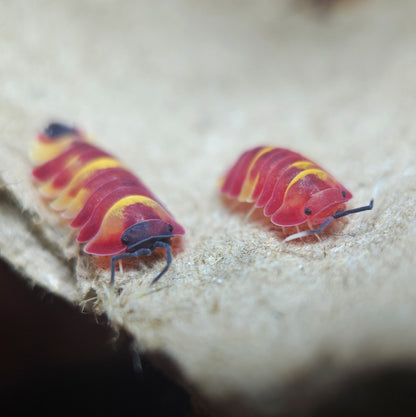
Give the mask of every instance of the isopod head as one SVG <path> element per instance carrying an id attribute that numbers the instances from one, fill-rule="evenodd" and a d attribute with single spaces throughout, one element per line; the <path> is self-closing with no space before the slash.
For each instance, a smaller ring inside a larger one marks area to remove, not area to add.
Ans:
<path id="1" fill-rule="evenodd" d="M 121 235 L 121 243 L 126 246 L 126 252 L 112 257 L 111 260 L 111 285 L 114 285 L 115 269 L 115 262 L 121 259 L 130 258 L 146 255 L 150 255 L 156 248 L 164 248 L 166 252 L 167 264 L 157 276 L 152 280 L 152 284 L 159 280 L 169 268 L 172 261 L 171 244 L 171 238 L 175 236 L 172 225 L 160 219 L 151 219 L 142 221 L 131 226 Z"/>
<path id="2" fill-rule="evenodd" d="M 318 192 L 312 195 L 305 205 L 303 212 L 305 216 L 305 220 L 309 220 L 311 224 L 315 225 L 318 224 L 322 224 L 329 216 L 333 216 L 336 212 L 341 212 L 345 210 L 345 203 L 352 198 L 352 194 L 348 190 L 344 189 L 340 190 L 339 188 L 330 188 Z"/>
<path id="3" fill-rule="evenodd" d="M 121 237 L 121 242 L 127 246 L 126 252 L 132 252 L 142 248 L 152 248 L 156 241 L 163 241 L 169 244 L 170 238 L 174 237 L 172 225 L 160 219 L 149 219 L 133 225 L 126 230 Z"/>

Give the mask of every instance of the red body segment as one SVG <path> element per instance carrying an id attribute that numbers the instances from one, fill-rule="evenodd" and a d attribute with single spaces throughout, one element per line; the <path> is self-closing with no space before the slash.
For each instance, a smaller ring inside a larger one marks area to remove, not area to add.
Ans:
<path id="1" fill-rule="evenodd" d="M 86 137 L 81 131 L 58 124 L 51 124 L 39 136 L 32 153 L 32 158 L 37 166 L 33 169 L 32 173 L 43 195 L 50 200 L 51 208 L 61 212 L 64 218 L 72 219 L 70 226 L 79 229 L 76 241 L 86 243 L 83 251 L 95 255 L 103 256 L 120 254 L 142 248 L 138 256 L 152 251 L 157 247 L 165 247 L 170 244 L 170 238 L 185 234 L 184 229 L 141 181 L 120 162 L 109 154 L 88 142 Z M 126 236 L 134 236 L 135 242 L 129 241 Z M 133 232 L 125 233 L 131 226 L 135 226 Z M 155 242 L 159 242 L 154 248 L 150 245 Z M 143 227 L 136 225 L 141 222 L 145 223 Z M 141 230 L 146 235 L 140 236 Z M 118 255 L 118 260 L 123 256 Z"/>
<path id="2" fill-rule="evenodd" d="M 125 197 L 137 195 L 141 195 L 142 187 L 135 185 L 128 186 L 118 185 L 118 186 L 108 193 L 107 193 L 99 188 L 95 194 L 101 194 L 97 199 L 94 209 L 90 213 L 88 220 L 81 224 L 77 237 L 77 242 L 86 242 L 92 239 L 98 232 L 103 222 L 105 216 L 114 205 Z M 142 216 L 142 214 L 144 209 L 138 212 L 136 216 Z M 125 213 L 122 218 L 127 221 Z M 130 217 L 134 216 L 133 212 Z M 74 221 L 70 224 L 73 225 Z M 124 230 L 128 227 L 127 225 Z"/>
<path id="3" fill-rule="evenodd" d="M 340 183 L 315 163 L 299 154 L 287 149 L 265 146 L 261 146 L 245 152 L 240 157 L 228 171 L 222 184 L 221 193 L 230 198 L 236 198 L 241 202 L 253 203 L 257 208 L 263 208 L 264 215 L 271 218 L 272 223 L 282 227 L 291 226 L 300 226 L 304 224 L 311 226 L 320 226 L 328 217 L 345 210 L 345 203 L 352 198 L 352 194 Z"/>

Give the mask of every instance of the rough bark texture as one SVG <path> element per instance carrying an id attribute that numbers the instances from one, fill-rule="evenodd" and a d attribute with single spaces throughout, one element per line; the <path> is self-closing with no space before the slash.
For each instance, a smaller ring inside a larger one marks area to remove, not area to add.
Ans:
<path id="1" fill-rule="evenodd" d="M 170 360 L 170 372 L 215 409 L 234 415 L 280 413 L 310 397 L 354 371 L 386 363 L 416 359 L 415 211 L 416 201 L 415 149 L 416 63 L 416 4 L 413 0 L 346 2 L 320 15 L 301 2 L 261 1 L 221 2 L 51 1 L 27 2 L 22 0 L 0 4 L 0 179 L 1 183 L 0 228 L 1 255 L 29 278 L 78 304 L 93 296 L 91 308 L 107 314 L 115 326 L 123 326 L 136 338 L 141 350 Z M 109 271 L 101 269 L 74 244 L 74 233 L 42 204 L 30 180 L 29 148 L 36 132 L 52 119 L 77 124 L 95 137 L 97 142 L 129 165 L 169 208 L 187 231 L 182 250 L 177 252 L 171 269 L 152 290 L 147 285 L 165 263 L 160 255 L 137 261 L 117 277 L 118 294 L 108 292 Z M 283 244 L 267 222 L 245 219 L 242 211 L 224 203 L 218 195 L 217 180 L 243 150 L 259 144 L 271 144 L 296 150 L 321 164 L 355 194 L 351 206 L 366 204 L 376 193 L 375 210 L 351 216 L 350 222 L 321 240 Z"/>

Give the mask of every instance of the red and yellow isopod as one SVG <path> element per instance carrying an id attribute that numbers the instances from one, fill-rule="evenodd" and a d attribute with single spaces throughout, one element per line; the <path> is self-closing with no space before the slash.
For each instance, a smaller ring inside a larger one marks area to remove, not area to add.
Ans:
<path id="1" fill-rule="evenodd" d="M 255 208 L 263 208 L 264 215 L 269 218 L 273 224 L 283 227 L 309 228 L 289 236 L 284 240 L 287 241 L 322 232 L 331 221 L 354 213 L 373 209 L 373 200 L 366 206 L 346 210 L 346 202 L 352 198 L 352 194 L 326 171 L 315 163 L 299 154 L 287 149 L 270 146 L 259 146 L 243 153 L 229 170 L 222 182 L 221 193 L 240 202 L 253 203 Z"/>
<path id="2" fill-rule="evenodd" d="M 71 227 L 78 229 L 76 240 L 80 243 L 85 243 L 84 252 L 99 256 L 111 256 L 111 278 L 110 285 L 114 284 L 116 262 L 121 259 L 149 255 L 157 248 L 165 248 L 167 263 L 163 270 L 153 279 L 152 283 L 156 282 L 168 269 L 172 261 L 171 246 L 171 238 L 185 234 L 183 227 L 177 223 L 172 215 L 144 184 L 119 161 L 108 153 L 91 144 L 80 130 L 57 123 L 51 123 L 38 137 L 31 154 L 35 167 L 32 172 L 41 193 L 44 198 L 50 201 L 50 206 L 70 222 Z"/>

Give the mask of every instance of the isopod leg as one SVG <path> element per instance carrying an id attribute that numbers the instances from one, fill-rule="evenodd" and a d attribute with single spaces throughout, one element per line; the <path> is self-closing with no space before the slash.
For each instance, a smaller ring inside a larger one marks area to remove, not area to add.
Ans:
<path id="1" fill-rule="evenodd" d="M 331 216 L 326 219 L 324 223 L 323 223 L 316 229 L 308 230 L 293 234 L 287 237 L 283 242 L 287 242 L 296 239 L 311 235 L 312 234 L 318 234 L 322 232 L 334 218 L 334 217 Z"/>
<path id="2" fill-rule="evenodd" d="M 111 275 L 110 286 L 114 286 L 115 276 L 115 268 L 116 262 L 122 259 L 129 258 L 131 258 L 145 255 L 149 255 L 153 252 L 149 249 L 147 248 L 143 248 L 133 252 L 128 252 L 113 256 L 111 259 Z"/>
<path id="3" fill-rule="evenodd" d="M 314 235 L 320 243 L 321 239 L 318 233 L 314 233 Z M 310 221 L 307 222 L 307 223 L 310 230 L 313 230 L 313 227 Z"/>
<path id="4" fill-rule="evenodd" d="M 257 207 L 254 204 L 247 213 L 245 217 L 245 220 L 248 220 L 254 212 L 255 211 Z"/>

